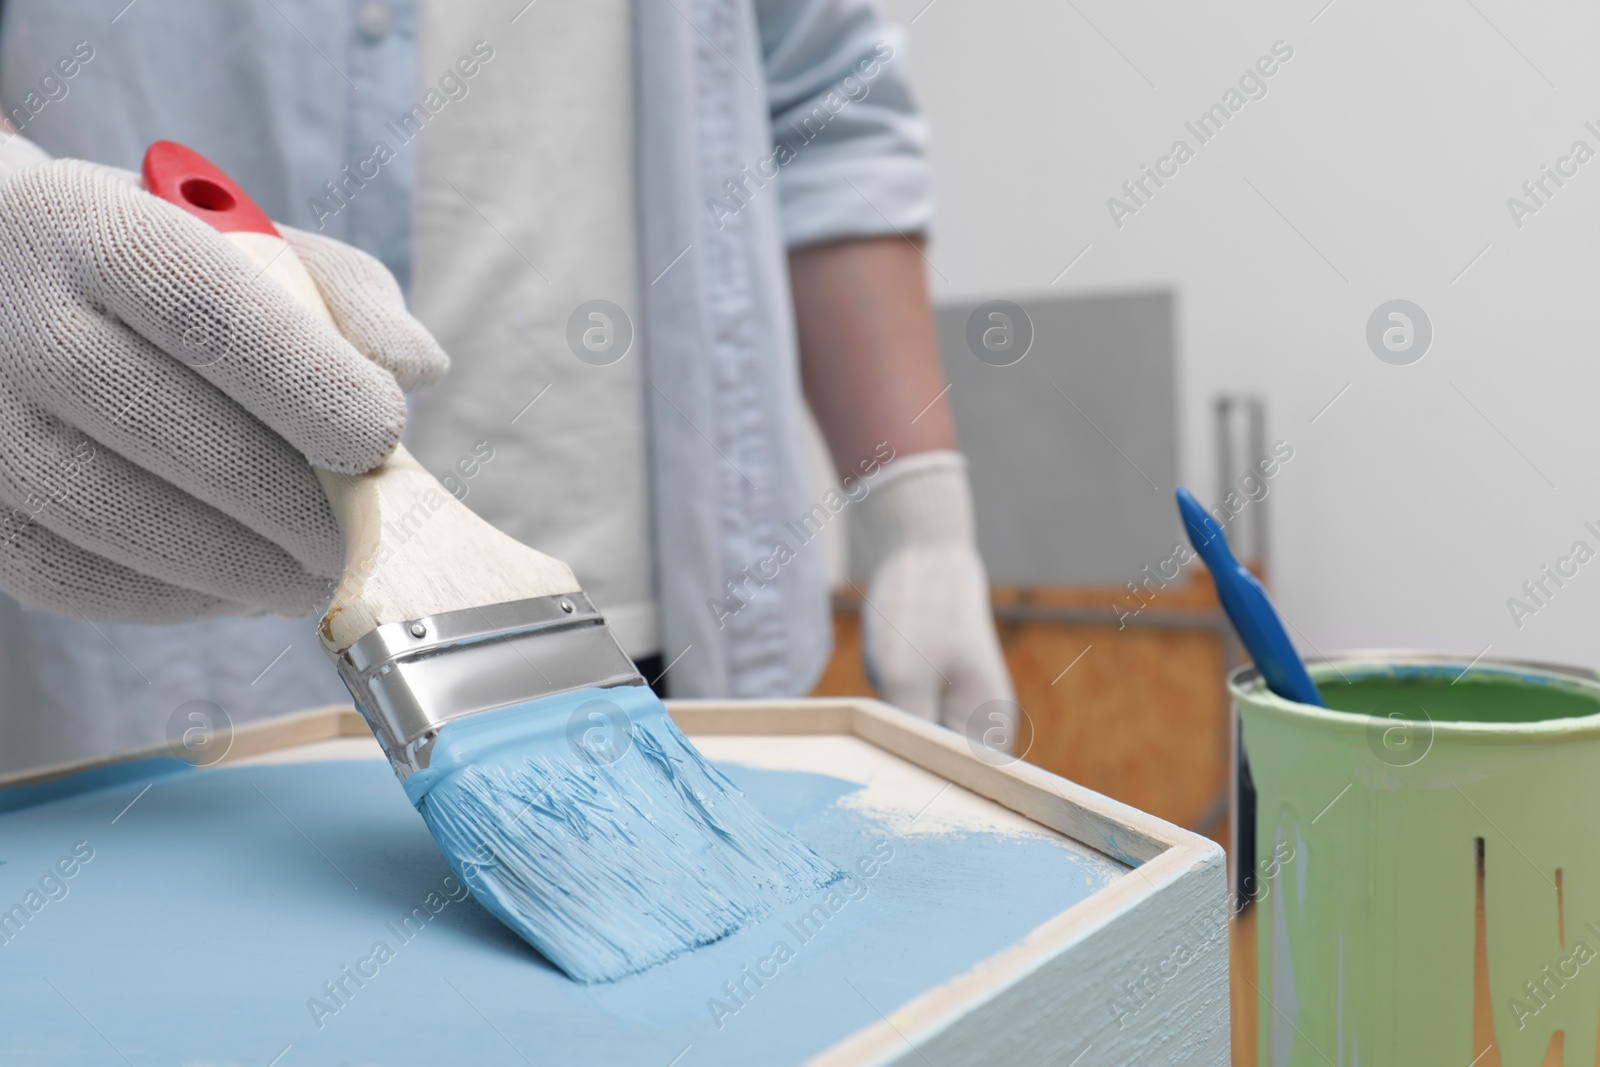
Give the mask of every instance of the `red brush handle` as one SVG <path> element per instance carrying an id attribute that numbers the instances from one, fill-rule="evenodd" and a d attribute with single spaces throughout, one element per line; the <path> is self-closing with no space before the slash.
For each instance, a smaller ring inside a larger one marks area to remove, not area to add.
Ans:
<path id="1" fill-rule="evenodd" d="M 150 145 L 142 164 L 143 187 L 152 194 L 187 211 L 211 226 L 260 268 L 258 274 L 278 284 L 321 320 L 333 325 L 333 319 L 313 279 L 267 215 L 234 180 L 198 152 L 174 142 L 162 141 Z"/>
<path id="2" fill-rule="evenodd" d="M 241 187 L 201 154 L 177 142 L 157 141 L 148 148 L 142 164 L 143 187 L 149 192 L 197 216 L 221 233 L 244 232 L 280 236 L 269 218 Z"/>

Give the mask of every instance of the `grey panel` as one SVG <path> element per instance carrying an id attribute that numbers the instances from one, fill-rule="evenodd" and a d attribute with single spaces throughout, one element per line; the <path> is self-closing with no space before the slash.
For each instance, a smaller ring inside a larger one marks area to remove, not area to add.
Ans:
<path id="1" fill-rule="evenodd" d="M 1033 343 L 1020 362 L 997 367 L 1010 356 L 991 352 L 981 361 L 968 343 L 968 321 L 990 302 L 951 303 L 938 309 L 939 335 L 961 447 L 970 458 L 980 545 L 992 582 L 998 585 L 1120 585 L 1169 556 L 1180 532 L 1172 496 L 1177 476 L 1175 373 L 1175 297 L 1169 290 L 1121 294 L 1015 300 L 1033 326 Z M 983 317 L 979 325 L 1005 323 Z"/>

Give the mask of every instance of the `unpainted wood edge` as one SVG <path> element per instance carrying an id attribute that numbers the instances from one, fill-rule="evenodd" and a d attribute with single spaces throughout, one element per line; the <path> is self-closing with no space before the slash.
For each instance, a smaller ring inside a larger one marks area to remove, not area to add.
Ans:
<path id="1" fill-rule="evenodd" d="M 977 758 L 961 736 L 876 701 L 852 697 L 797 702 L 790 700 L 738 701 L 667 701 L 668 711 L 686 733 L 705 735 L 754 734 L 822 735 L 847 733 L 1124 862 L 1146 863 L 1171 848 L 1205 839 L 1024 762 L 993 766 Z M 366 735 L 365 723 L 350 705 L 331 705 L 237 726 L 226 760 L 328 738 Z M 0 777 L 0 788 L 39 784 L 82 771 L 153 756 L 182 755 L 166 743 L 157 743 L 124 753 L 68 762 Z"/>
<path id="2" fill-rule="evenodd" d="M 824 735 L 853 733 L 854 701 L 846 699 L 808 700 L 801 708 L 792 700 L 726 701 L 715 700 L 669 700 L 664 702 L 673 720 L 685 733 L 705 736 L 728 735 Z"/>
<path id="3" fill-rule="evenodd" d="M 343 737 L 370 736 L 370 732 L 358 712 L 351 705 L 329 705 L 280 716 L 275 716 L 234 728 L 227 752 L 218 762 L 228 762 L 290 746 Z M 159 742 L 114 754 L 64 762 L 0 776 L 0 789 L 38 785 L 83 772 L 144 759 L 166 757 L 184 759 L 180 746 Z"/>
<path id="4" fill-rule="evenodd" d="M 1205 840 L 1172 824 L 1020 760 L 997 766 L 977 757 L 963 736 L 912 717 L 879 701 L 855 701 L 854 733 L 870 742 L 997 803 L 1131 864 L 1147 862 L 1170 848 Z"/>
<path id="5" fill-rule="evenodd" d="M 1157 896 L 1208 867 L 1224 870 L 1218 888 L 1226 893 L 1225 862 L 1220 845 L 1205 840 L 1201 843 L 1177 846 L 1035 928 L 1023 940 L 982 961 L 964 973 L 895 1008 L 889 1017 L 870 1024 L 807 1061 L 803 1067 L 887 1067 L 892 1064 L 921 1062 L 919 1050 L 974 1011 L 990 1003 L 1140 903 Z M 1219 944 L 1227 946 L 1226 919 L 1220 923 Z"/>
<path id="6" fill-rule="evenodd" d="M 235 731 L 233 742 L 222 762 L 230 762 L 299 745 L 343 738 L 371 736 L 369 728 L 358 712 L 351 705 L 330 705 L 251 723 Z"/>
<path id="7" fill-rule="evenodd" d="M 1020 760 L 998 767 L 977 758 L 961 735 L 914 717 L 881 702 L 864 698 L 831 698 L 798 703 L 792 700 L 740 701 L 667 701 L 670 713 L 688 734 L 815 734 L 848 733 L 958 785 L 1125 862 L 1143 863 L 1178 845 L 1206 841 L 1202 837 Z"/>
<path id="8" fill-rule="evenodd" d="M 40 785 L 75 774 L 143 759 L 174 755 L 166 743 L 157 743 L 114 754 L 62 762 L 0 775 L 0 789 L 14 788 Z"/>
<path id="9" fill-rule="evenodd" d="M 672 718 L 687 732 L 703 735 L 758 734 L 849 734 L 854 701 L 845 700 L 820 700 L 808 704 L 801 715 L 793 701 L 774 700 L 742 702 L 716 701 L 667 701 Z M 236 728 L 227 755 L 220 762 L 227 762 L 296 745 L 337 738 L 370 736 L 369 727 L 351 704 L 333 704 L 256 721 Z M 182 756 L 164 741 L 117 753 L 63 762 L 0 775 L 0 788 L 36 785 L 86 771 L 153 757 Z"/>

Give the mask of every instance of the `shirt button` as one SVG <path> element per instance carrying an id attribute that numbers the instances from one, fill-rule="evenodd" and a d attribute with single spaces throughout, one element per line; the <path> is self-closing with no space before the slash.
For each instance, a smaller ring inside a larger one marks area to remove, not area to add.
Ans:
<path id="1" fill-rule="evenodd" d="M 375 0 L 362 6 L 358 15 L 360 28 L 364 35 L 372 41 L 379 41 L 390 31 L 392 20 L 391 10 L 388 5 Z"/>

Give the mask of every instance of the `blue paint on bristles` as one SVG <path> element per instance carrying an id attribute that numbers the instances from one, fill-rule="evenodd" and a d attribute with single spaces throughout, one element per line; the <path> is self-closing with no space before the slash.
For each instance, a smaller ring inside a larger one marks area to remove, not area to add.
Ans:
<path id="1" fill-rule="evenodd" d="M 656 696 L 643 685 L 575 691 L 473 715 L 445 724 L 433 748 L 429 767 L 405 779 L 406 791 L 457 873 L 482 905 L 574 979 L 585 982 L 613 981 L 727 936 L 781 906 L 841 879 L 842 872 L 761 813 L 685 739 Z"/>

